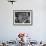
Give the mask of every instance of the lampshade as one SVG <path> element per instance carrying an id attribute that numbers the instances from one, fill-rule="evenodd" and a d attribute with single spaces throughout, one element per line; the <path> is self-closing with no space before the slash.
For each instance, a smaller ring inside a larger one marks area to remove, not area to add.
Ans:
<path id="1" fill-rule="evenodd" d="M 8 2 L 11 2 L 12 4 L 17 1 L 15 0 L 8 0 Z"/>

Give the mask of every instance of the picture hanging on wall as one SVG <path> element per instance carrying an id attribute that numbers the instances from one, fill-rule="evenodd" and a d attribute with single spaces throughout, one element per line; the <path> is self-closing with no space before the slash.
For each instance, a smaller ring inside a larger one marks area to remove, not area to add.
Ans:
<path id="1" fill-rule="evenodd" d="M 16 25 L 32 25 L 32 10 L 13 10 L 13 24 Z"/>

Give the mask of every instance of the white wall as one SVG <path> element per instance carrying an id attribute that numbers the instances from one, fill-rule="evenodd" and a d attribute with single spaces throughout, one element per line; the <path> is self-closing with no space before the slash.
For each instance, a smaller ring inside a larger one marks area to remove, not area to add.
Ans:
<path id="1" fill-rule="evenodd" d="M 0 40 L 12 40 L 10 39 L 14 40 L 17 36 L 18 33 L 21 32 L 25 32 L 31 34 L 31 38 L 34 40 L 38 40 L 36 41 L 44 40 L 42 41 L 46 40 L 46 0 L 17 0 L 16 3 L 13 4 L 13 5 L 9 2 L 6 0 L 0 0 Z M 13 10 L 33 10 L 33 25 L 31 26 L 14 26 L 13 23 Z"/>

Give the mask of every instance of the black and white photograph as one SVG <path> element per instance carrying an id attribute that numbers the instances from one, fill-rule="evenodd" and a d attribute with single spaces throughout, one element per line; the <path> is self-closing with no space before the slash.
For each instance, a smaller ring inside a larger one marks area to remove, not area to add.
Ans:
<path id="1" fill-rule="evenodd" d="M 13 24 L 31 24 L 31 19 L 32 13 L 31 15 L 32 11 L 33 10 L 14 10 L 13 13 Z"/>

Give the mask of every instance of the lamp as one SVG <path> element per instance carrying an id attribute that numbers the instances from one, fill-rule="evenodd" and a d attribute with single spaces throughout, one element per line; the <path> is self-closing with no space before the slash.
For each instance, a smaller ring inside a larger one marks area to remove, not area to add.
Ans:
<path id="1" fill-rule="evenodd" d="M 8 0 L 8 2 L 11 2 L 12 4 L 17 1 L 14 0 Z"/>

